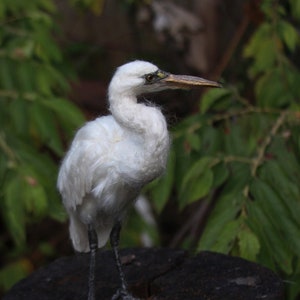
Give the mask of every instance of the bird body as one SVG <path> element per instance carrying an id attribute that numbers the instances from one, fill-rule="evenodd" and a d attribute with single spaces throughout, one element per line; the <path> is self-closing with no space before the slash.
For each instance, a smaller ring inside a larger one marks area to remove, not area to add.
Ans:
<path id="1" fill-rule="evenodd" d="M 122 284 L 120 289 L 112 299 L 134 299 L 128 292 L 118 252 L 118 246 L 121 223 L 129 208 L 140 192 L 143 186 L 162 174 L 165 170 L 169 151 L 170 139 L 165 118 L 158 107 L 137 102 L 137 96 L 146 93 L 160 91 L 166 89 L 195 87 L 200 86 L 220 86 L 216 83 L 197 77 L 182 75 L 175 75 L 159 70 L 157 66 L 145 61 L 133 61 L 118 68 L 110 83 L 108 93 L 109 108 L 111 115 L 100 117 L 85 124 L 76 134 L 70 148 L 63 161 L 59 172 L 57 185 L 62 197 L 64 205 L 70 218 L 70 236 L 75 250 L 82 252 L 91 251 L 88 300 L 95 300 L 95 294 L 94 282 L 96 249 L 104 246 L 109 238 L 113 249 Z"/>
<path id="2" fill-rule="evenodd" d="M 93 223 L 98 236 L 98 247 L 104 246 L 108 240 L 111 229 L 117 219 L 122 220 L 128 208 L 138 195 L 143 186 L 163 173 L 165 169 L 169 150 L 169 136 L 165 119 L 159 108 L 152 106 L 147 106 L 141 103 L 137 103 L 136 97 L 125 92 L 114 94 L 113 81 L 109 89 L 110 109 L 113 115 L 100 117 L 86 124 L 78 131 L 66 156 L 61 166 L 58 178 L 58 188 L 62 195 L 64 205 L 70 217 L 70 236 L 75 250 L 82 252 L 89 252 L 89 246 L 87 228 L 88 223 Z M 114 97 L 118 97 L 123 101 L 113 101 Z M 150 72 L 155 70 L 151 68 Z"/>

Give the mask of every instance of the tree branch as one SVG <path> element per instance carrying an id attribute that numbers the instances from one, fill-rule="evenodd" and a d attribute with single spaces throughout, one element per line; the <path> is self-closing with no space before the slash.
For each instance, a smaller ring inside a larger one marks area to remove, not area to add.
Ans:
<path id="1" fill-rule="evenodd" d="M 260 147 L 258 148 L 257 155 L 254 159 L 253 157 L 253 162 L 251 172 L 252 176 L 255 177 L 257 172 L 258 167 L 263 163 L 265 154 L 267 148 L 270 144 L 272 140 L 273 136 L 275 136 L 278 131 L 283 124 L 288 114 L 288 111 L 282 111 L 276 121 L 273 125 L 269 133 L 265 138 L 262 143 Z"/>

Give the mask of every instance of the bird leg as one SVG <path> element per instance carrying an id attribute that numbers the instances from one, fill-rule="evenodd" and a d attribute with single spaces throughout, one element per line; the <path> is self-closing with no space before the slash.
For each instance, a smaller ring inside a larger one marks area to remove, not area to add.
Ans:
<path id="1" fill-rule="evenodd" d="M 119 275 L 121 282 L 121 287 L 112 298 L 112 300 L 120 300 L 118 299 L 127 300 L 140 300 L 136 298 L 135 298 L 128 292 L 128 288 L 123 271 L 121 262 L 118 249 L 120 235 L 121 225 L 120 221 L 117 221 L 113 227 L 111 232 L 110 235 L 110 242 L 113 249 L 114 254 L 116 263 L 118 269 Z"/>
<path id="2" fill-rule="evenodd" d="M 96 258 L 96 254 L 98 246 L 97 235 L 95 230 L 91 224 L 88 224 L 88 236 L 90 251 L 90 265 L 88 283 L 88 300 L 95 300 L 95 272 Z"/>

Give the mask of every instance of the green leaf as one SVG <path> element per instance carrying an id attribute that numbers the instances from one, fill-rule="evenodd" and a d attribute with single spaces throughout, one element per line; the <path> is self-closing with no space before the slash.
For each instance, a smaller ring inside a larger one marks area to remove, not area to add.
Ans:
<path id="1" fill-rule="evenodd" d="M 211 108 L 212 108 L 215 103 L 222 100 L 229 100 L 231 99 L 232 91 L 228 89 L 224 88 L 220 88 L 222 89 L 212 89 L 205 93 L 201 99 L 200 106 L 200 110 L 202 114 L 204 114 Z"/>
<path id="2" fill-rule="evenodd" d="M 191 180 L 186 188 L 186 189 L 181 196 L 182 199 L 186 198 L 185 199 L 186 204 L 190 204 L 206 196 L 209 192 L 211 188 L 213 181 L 213 174 L 211 170 L 210 169 L 206 169 L 200 176 Z"/>
<path id="3" fill-rule="evenodd" d="M 300 2 L 297 0 L 289 0 L 290 6 L 291 4 L 291 8 L 290 10 L 293 16 L 298 20 L 300 20 Z"/>
<path id="4" fill-rule="evenodd" d="M 258 179 L 254 179 L 250 187 L 250 191 L 254 198 L 263 211 L 271 225 L 275 230 L 277 238 L 276 237 L 277 242 L 283 243 L 287 245 L 293 253 L 294 252 L 297 256 L 300 252 L 300 226 L 292 219 L 291 214 L 287 208 L 285 204 L 271 187 L 266 183 Z"/>
<path id="5" fill-rule="evenodd" d="M 14 90 L 14 84 L 13 79 L 15 74 L 14 74 L 12 66 L 12 61 L 6 57 L 2 58 L 1 56 L 0 58 L 0 66 L 1 64 L 0 73 L 0 88 L 6 90 L 10 90 L 8 91 Z"/>
<path id="6" fill-rule="evenodd" d="M 257 256 L 260 250 L 260 244 L 259 240 L 255 234 L 247 227 L 245 227 L 239 231 L 238 236 L 238 243 L 241 257 L 252 261 L 256 261 Z"/>
<path id="7" fill-rule="evenodd" d="M 162 175 L 162 177 L 150 183 L 146 188 L 146 190 L 149 190 L 151 194 L 152 202 L 157 212 L 160 213 L 169 199 L 173 186 L 174 177 L 175 163 L 175 155 L 174 151 L 171 151 L 170 154 L 167 166 L 166 173 Z"/>
<path id="8" fill-rule="evenodd" d="M 250 191 L 256 201 L 259 201 L 259 204 L 262 208 L 268 217 L 268 218 L 277 229 L 285 235 L 284 239 L 289 239 L 293 236 L 295 241 L 293 248 L 298 251 L 295 253 L 300 253 L 300 227 L 297 228 L 296 224 L 291 218 L 290 212 L 287 209 L 286 205 L 270 185 L 263 181 L 258 179 L 254 179 L 250 187 Z M 289 240 L 293 242 L 293 239 Z"/>
<path id="9" fill-rule="evenodd" d="M 21 139 L 16 139 L 11 136 L 9 142 L 12 148 L 15 149 L 16 155 L 19 159 L 22 165 L 32 170 L 33 174 L 36 174 L 38 180 L 41 184 L 47 191 L 47 195 L 51 200 L 52 194 L 55 194 L 56 190 L 55 188 L 58 164 L 54 161 L 47 155 L 38 151 L 33 145 L 29 145 Z"/>
<path id="10" fill-rule="evenodd" d="M 26 102 L 22 98 L 18 98 L 13 100 L 8 104 L 8 109 L 10 117 L 10 121 L 12 122 L 12 126 L 11 131 L 18 135 L 19 136 L 28 137 L 29 122 L 28 113 L 28 106 Z"/>
<path id="11" fill-rule="evenodd" d="M 298 181 L 292 179 L 299 178 L 296 173 L 291 172 L 292 177 L 289 178 L 282 168 L 282 165 L 275 161 L 267 161 L 263 166 L 260 171 L 260 178 L 270 186 L 278 196 L 289 211 L 290 217 L 294 222 L 300 226 L 300 222 L 299 218 L 300 214 L 300 191 Z M 289 165 L 290 159 L 289 155 L 285 156 L 284 163 L 285 165 Z M 294 166 L 297 172 L 299 170 L 296 162 L 293 162 L 295 166 L 291 165 L 288 171 L 293 170 Z"/>
<path id="12" fill-rule="evenodd" d="M 224 253 L 229 253 L 234 243 L 240 228 L 240 220 L 231 220 L 222 227 L 219 233 L 219 236 L 210 250 L 212 251 Z"/>
<path id="13" fill-rule="evenodd" d="M 207 228 L 202 237 L 198 245 L 198 251 L 203 251 L 207 250 L 212 251 L 224 253 L 229 253 L 232 248 L 238 233 L 239 232 L 240 222 L 239 220 L 231 219 L 224 222 L 217 224 L 220 226 L 212 226 L 211 228 Z M 208 234 L 217 234 L 209 238 Z M 220 216 L 218 219 L 221 220 Z"/>
<path id="14" fill-rule="evenodd" d="M 7 158 L 6 157 L 1 150 L 0 155 L 0 190 L 4 190 L 2 189 L 3 185 L 5 176 L 7 172 L 8 164 Z M 3 192 L 0 192 L 0 197 L 2 193 Z"/>
<path id="15" fill-rule="evenodd" d="M 24 182 L 23 189 L 23 199 L 26 210 L 30 215 L 38 217 L 45 216 L 47 212 L 48 205 L 47 200 L 47 196 L 43 186 L 42 186 L 38 180 L 38 176 L 35 173 L 30 166 L 23 166 L 21 171 L 23 178 Z"/>
<path id="16" fill-rule="evenodd" d="M 173 130 L 173 134 L 174 138 L 182 137 L 182 135 L 185 135 L 187 131 L 195 131 L 195 129 L 197 129 L 201 128 L 201 124 L 205 121 L 205 117 L 201 115 L 197 114 L 194 114 L 194 115 L 186 117 L 187 118 L 183 119 L 180 123 L 175 126 Z"/>
<path id="17" fill-rule="evenodd" d="M 38 138 L 42 141 L 41 142 L 50 147 L 54 152 L 60 156 L 63 154 L 63 149 L 62 144 L 56 124 L 56 121 L 52 112 L 46 109 L 38 102 L 36 101 L 31 104 L 30 114 L 33 125 L 34 130 L 38 132 L 39 134 Z"/>
<path id="18" fill-rule="evenodd" d="M 38 217 L 42 217 L 46 216 L 48 206 L 46 193 L 43 187 L 37 182 L 36 182 L 32 184 L 28 183 L 28 188 L 26 192 L 25 193 L 27 194 L 25 198 L 26 202 L 26 207 L 27 211 L 32 213 L 33 215 Z M 32 179 L 35 180 L 35 178 Z"/>
<path id="19" fill-rule="evenodd" d="M 53 99 L 41 100 L 40 102 L 42 105 L 51 110 L 55 113 L 59 120 L 62 125 L 68 133 L 73 135 L 74 133 L 74 129 L 79 128 L 77 127 L 82 126 L 85 121 L 85 120 L 81 111 L 72 103 L 62 98 L 51 98 Z"/>
<path id="20" fill-rule="evenodd" d="M 66 221 L 66 214 L 63 208 L 60 197 L 56 189 L 57 170 L 58 166 L 57 162 L 53 161 L 49 156 L 36 150 L 33 145 L 29 145 L 23 141 L 19 139 L 12 139 L 12 136 L 10 136 L 10 143 L 12 148 L 16 149 L 16 154 L 19 158 L 22 163 L 26 168 L 30 170 L 29 174 L 42 186 L 45 192 L 47 199 L 47 214 L 52 218 L 59 221 Z M 43 206 L 41 209 L 43 210 Z"/>
<path id="21" fill-rule="evenodd" d="M 223 151 L 223 147 L 224 141 L 223 142 L 224 137 L 224 133 L 222 129 L 218 128 L 214 128 L 213 126 L 203 126 L 200 132 L 199 133 L 201 137 L 202 141 L 202 146 L 203 144 L 202 151 L 203 155 L 209 156 L 214 156 L 220 152 Z"/>
<path id="22" fill-rule="evenodd" d="M 51 1 L 45 0 L 40 0 L 39 3 L 43 9 L 53 14 L 56 12 L 56 8 L 55 4 Z"/>
<path id="23" fill-rule="evenodd" d="M 200 241 L 198 245 L 198 251 L 207 250 L 213 250 L 222 252 L 226 254 L 230 250 L 237 235 L 240 224 L 240 220 L 236 220 L 236 217 L 243 204 L 245 199 L 241 192 L 235 192 L 231 193 L 223 194 L 218 200 L 209 218 L 206 226 L 203 233 Z"/>
<path id="24" fill-rule="evenodd" d="M 227 194 L 238 195 L 242 194 L 246 186 L 248 185 L 251 178 L 250 168 L 248 164 L 236 162 L 231 162 L 233 163 L 228 164 L 228 168 L 230 171 L 228 178 L 228 179 L 222 190 L 222 194 L 226 195 Z"/>
<path id="25" fill-rule="evenodd" d="M 299 182 L 298 178 L 300 178 L 300 163 L 297 156 L 297 152 L 291 151 L 290 146 L 286 142 L 284 138 L 279 136 L 274 136 L 273 139 L 272 143 L 269 150 L 274 156 L 279 164 L 283 172 L 288 179 L 289 180 L 295 184 L 298 184 Z"/>
<path id="26" fill-rule="evenodd" d="M 208 194 L 212 185 L 213 181 L 213 174 L 210 168 L 211 164 L 215 162 L 215 159 L 211 157 L 203 157 L 194 164 L 192 166 L 187 172 L 184 177 L 179 191 L 180 205 L 182 207 L 187 204 L 189 204 L 195 201 L 200 199 Z"/>
<path id="27" fill-rule="evenodd" d="M 292 253 L 282 237 L 279 230 L 271 223 L 269 217 L 265 211 L 261 207 L 262 201 L 255 201 L 247 204 L 248 213 L 248 223 L 253 231 L 259 238 L 261 246 L 260 261 L 264 261 L 265 264 L 274 270 L 279 268 L 289 275 L 292 271 L 292 261 L 293 257 Z"/>
<path id="28" fill-rule="evenodd" d="M 15 176 L 10 179 L 4 186 L 4 190 L 5 212 L 4 217 L 6 225 L 16 245 L 22 245 L 25 241 L 25 211 L 21 192 L 24 186 L 22 180 L 19 176 Z"/>
<path id="29" fill-rule="evenodd" d="M 55 62 L 61 62 L 62 58 L 61 52 L 59 50 L 57 46 L 54 42 L 53 39 L 49 33 L 49 30 L 44 27 L 40 26 L 41 21 L 47 22 L 51 21 L 48 15 L 44 13 L 40 12 L 35 16 L 41 20 L 34 20 L 37 21 L 31 24 L 34 28 L 34 38 L 36 45 L 35 49 L 35 53 L 43 62 L 48 63 L 53 60 Z M 53 67 L 52 69 L 50 63 L 47 67 L 47 71 L 54 72 L 60 77 L 58 69 L 56 72 Z M 66 78 L 61 78 L 64 83 Z"/>
<path id="30" fill-rule="evenodd" d="M 34 90 L 34 81 L 32 75 L 35 70 L 33 68 L 32 64 L 27 61 L 22 61 L 22 62 L 18 64 L 16 70 L 17 78 L 17 87 L 20 93 L 21 92 L 30 92 Z"/>
<path id="31" fill-rule="evenodd" d="M 66 221 L 68 217 L 66 212 L 62 204 L 62 202 L 60 196 L 57 191 L 53 191 L 53 188 L 51 193 L 48 192 L 48 205 L 47 212 L 49 217 L 60 222 L 64 222 Z"/>
<path id="32" fill-rule="evenodd" d="M 219 187 L 221 185 L 225 182 L 229 175 L 229 172 L 225 164 L 223 163 L 219 163 L 215 166 L 214 166 L 212 170 L 213 170 L 213 188 Z"/>
<path id="33" fill-rule="evenodd" d="M 37 65 L 35 69 L 35 76 L 36 76 L 35 80 L 36 84 L 36 88 L 39 92 L 42 95 L 48 97 L 52 95 L 53 93 L 52 89 L 55 83 L 50 75 L 49 76 L 48 68 L 43 68 L 43 65 Z"/>
<path id="34" fill-rule="evenodd" d="M 228 131 L 226 135 L 224 135 L 224 151 L 230 155 L 237 156 L 247 156 L 250 154 L 251 148 L 250 148 L 248 143 L 249 137 L 245 135 L 242 131 L 242 126 L 241 122 L 238 121 L 233 124 L 228 125 Z"/>
<path id="35" fill-rule="evenodd" d="M 244 56 L 247 58 L 251 58 L 254 60 L 251 64 L 251 66 L 249 69 L 250 76 L 253 77 L 266 70 L 270 68 L 275 64 L 277 57 L 277 49 L 273 39 L 269 37 L 273 35 L 273 29 L 271 25 L 267 23 L 263 23 L 259 28 L 252 36 L 249 43 L 244 49 Z"/>
<path id="36" fill-rule="evenodd" d="M 201 140 L 199 135 L 193 132 L 191 133 L 188 132 L 186 136 L 186 141 L 191 149 L 197 151 L 199 151 L 201 147 Z"/>
<path id="37" fill-rule="evenodd" d="M 256 96 L 258 100 L 259 105 L 263 107 L 274 107 L 281 108 L 286 106 L 294 101 L 294 96 L 288 88 L 287 90 L 286 82 L 282 82 L 282 75 L 286 74 L 288 82 L 288 74 L 278 67 L 273 68 L 269 70 L 263 75 L 258 79 L 255 89 Z M 276 81 L 276 85 L 274 84 Z"/>
<path id="38" fill-rule="evenodd" d="M 296 28 L 286 21 L 282 20 L 278 22 L 279 33 L 282 39 L 291 52 L 294 52 L 296 48 L 297 44 L 299 44 L 299 35 L 297 31 L 296 32 Z"/>

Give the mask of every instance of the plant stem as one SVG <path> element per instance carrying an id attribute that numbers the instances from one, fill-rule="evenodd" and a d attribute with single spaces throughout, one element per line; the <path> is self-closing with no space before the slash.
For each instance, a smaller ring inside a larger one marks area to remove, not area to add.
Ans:
<path id="1" fill-rule="evenodd" d="M 0 148 L 7 156 L 12 162 L 16 163 L 17 161 L 17 160 L 16 156 L 14 152 L 9 146 L 6 142 L 5 136 L 3 132 L 0 132 Z"/>
<path id="2" fill-rule="evenodd" d="M 270 144 L 272 140 L 272 137 L 275 136 L 278 131 L 284 122 L 288 113 L 288 111 L 282 111 L 276 121 L 273 125 L 269 133 L 265 138 L 262 143 L 260 147 L 258 148 L 257 155 L 253 160 L 251 171 L 252 176 L 254 177 L 256 176 L 258 167 L 263 163 L 265 154 L 267 148 Z"/>

